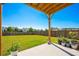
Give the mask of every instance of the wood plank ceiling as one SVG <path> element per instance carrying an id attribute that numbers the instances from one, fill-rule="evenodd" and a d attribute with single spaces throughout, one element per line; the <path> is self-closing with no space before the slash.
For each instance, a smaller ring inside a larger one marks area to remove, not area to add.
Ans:
<path id="1" fill-rule="evenodd" d="M 73 3 L 27 3 L 28 5 L 40 11 L 44 12 L 44 13 L 49 15 L 54 13 L 68 6 L 72 4 Z"/>

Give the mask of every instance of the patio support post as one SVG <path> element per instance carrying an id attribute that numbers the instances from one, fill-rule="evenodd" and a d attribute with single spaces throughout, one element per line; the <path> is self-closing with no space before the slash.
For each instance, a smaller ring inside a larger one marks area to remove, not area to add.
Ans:
<path id="1" fill-rule="evenodd" d="M 2 25 L 1 16 L 1 3 L 0 6 L 0 56 L 1 54 L 1 42 L 2 30 L 1 31 L 2 28 L 1 23 Z"/>
<path id="2" fill-rule="evenodd" d="M 50 46 L 51 42 L 51 15 L 48 15 L 48 43 Z"/>

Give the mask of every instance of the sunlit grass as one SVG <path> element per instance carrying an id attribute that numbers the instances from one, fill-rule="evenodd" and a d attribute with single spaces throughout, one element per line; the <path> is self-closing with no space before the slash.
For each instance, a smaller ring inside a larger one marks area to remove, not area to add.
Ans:
<path id="1" fill-rule="evenodd" d="M 20 51 L 26 49 L 39 45 L 47 42 L 48 38 L 47 36 L 35 35 L 17 35 L 15 36 L 2 36 L 2 55 L 8 55 L 7 50 L 8 49 L 12 46 L 12 42 L 19 44 L 19 49 Z M 51 38 L 52 42 L 57 43 L 57 38 L 55 37 L 53 37 Z"/>

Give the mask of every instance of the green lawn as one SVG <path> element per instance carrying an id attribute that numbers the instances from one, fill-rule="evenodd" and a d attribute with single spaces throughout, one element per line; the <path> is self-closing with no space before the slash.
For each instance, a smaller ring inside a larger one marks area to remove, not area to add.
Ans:
<path id="1" fill-rule="evenodd" d="M 47 36 L 35 35 L 18 35 L 14 36 L 2 36 L 2 55 L 8 55 L 7 50 L 9 48 L 12 46 L 12 42 L 18 43 L 19 45 L 19 49 L 20 51 L 26 49 L 39 45 L 47 42 L 48 37 Z M 57 38 L 53 37 L 52 38 L 52 42 L 57 43 Z"/>

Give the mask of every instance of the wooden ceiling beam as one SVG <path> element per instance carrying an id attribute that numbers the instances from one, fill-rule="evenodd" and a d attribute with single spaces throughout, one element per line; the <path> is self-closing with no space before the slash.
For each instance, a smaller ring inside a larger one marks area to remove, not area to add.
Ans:
<path id="1" fill-rule="evenodd" d="M 43 3 L 39 3 L 36 5 L 33 4 L 35 3 L 28 3 L 29 6 L 36 9 L 37 10 L 41 11 L 46 14 L 45 12 L 41 10 L 42 8 L 45 4 Z"/>
<path id="2" fill-rule="evenodd" d="M 42 11 L 38 8 L 36 7 L 38 6 L 34 6 L 33 3 L 28 3 L 29 6 L 37 10 Z"/>
<path id="3" fill-rule="evenodd" d="M 52 4 L 53 3 L 48 4 L 50 3 L 46 3 L 44 7 L 41 9 L 44 11 L 49 8 Z"/>
<path id="4" fill-rule="evenodd" d="M 57 6 L 58 6 L 62 3 L 54 3 L 56 4 L 52 4 L 46 11 L 47 14 L 48 12 L 49 11 Z"/>
<path id="5" fill-rule="evenodd" d="M 41 8 L 42 9 L 45 4 L 43 3 L 39 3 L 37 7 L 37 9 L 41 10 L 42 12 Z"/>
<path id="6" fill-rule="evenodd" d="M 45 13 L 45 14 L 49 14 L 47 15 L 54 13 L 59 10 L 66 7 L 67 6 L 72 4 L 70 3 L 29 3 L 27 4 L 34 8 Z"/>
<path id="7" fill-rule="evenodd" d="M 37 8 L 41 8 L 44 4 L 45 3 L 39 3 Z"/>
<path id="8" fill-rule="evenodd" d="M 62 4 L 59 6 L 49 11 L 48 14 L 50 14 L 54 13 L 59 10 L 64 8 L 69 5 L 72 5 L 70 3 L 66 4 L 68 3 L 63 3 L 65 4 Z"/>
<path id="9" fill-rule="evenodd" d="M 36 8 L 38 4 L 34 3 L 30 4 Z"/>

